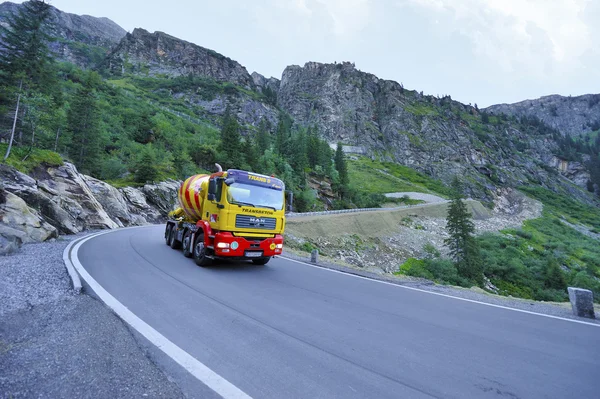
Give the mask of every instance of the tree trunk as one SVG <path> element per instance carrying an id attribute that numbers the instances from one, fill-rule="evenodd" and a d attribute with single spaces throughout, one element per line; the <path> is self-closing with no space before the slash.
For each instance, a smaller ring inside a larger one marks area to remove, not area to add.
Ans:
<path id="1" fill-rule="evenodd" d="M 21 94 L 22 85 L 22 81 L 21 79 L 19 87 L 19 91 L 14 119 L 8 146 L 7 151 L 4 157 L 5 162 L 10 155 L 10 154 L 14 137 L 14 136 L 19 109 Z"/>
<path id="2" fill-rule="evenodd" d="M 57 152 L 57 149 L 59 137 L 60 131 L 60 126 L 57 130 L 56 137 L 55 141 L 54 152 Z"/>

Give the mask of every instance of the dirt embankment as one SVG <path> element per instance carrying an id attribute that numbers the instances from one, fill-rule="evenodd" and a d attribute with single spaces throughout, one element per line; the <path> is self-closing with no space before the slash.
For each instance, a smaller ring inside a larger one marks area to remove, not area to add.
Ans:
<path id="1" fill-rule="evenodd" d="M 335 261 L 379 273 L 389 273 L 397 270 L 399 266 L 410 257 L 423 257 L 426 253 L 424 248 L 428 243 L 444 255 L 447 251 L 443 244 L 447 234 L 445 230 L 448 203 L 432 203 L 406 209 L 388 210 L 342 214 L 313 216 L 289 219 L 286 226 L 286 243 L 292 248 L 308 250 L 316 247 L 321 254 Z M 542 204 L 514 190 L 504 190 L 499 192 L 493 210 L 486 209 L 479 201 L 467 200 L 466 204 L 473 217 L 477 232 L 497 231 L 502 229 L 521 226 L 524 220 L 541 216 Z"/>

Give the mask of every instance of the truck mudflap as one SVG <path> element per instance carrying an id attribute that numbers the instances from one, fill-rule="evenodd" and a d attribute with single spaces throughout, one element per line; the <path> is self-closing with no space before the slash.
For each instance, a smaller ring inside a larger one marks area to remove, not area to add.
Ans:
<path id="1" fill-rule="evenodd" d="M 255 237 L 257 238 L 235 236 L 228 232 L 220 232 L 215 235 L 213 243 L 214 253 L 216 257 L 225 257 L 229 258 L 234 257 L 249 259 L 270 257 L 282 254 L 283 242 L 283 236 L 278 234 L 271 238 Z"/>

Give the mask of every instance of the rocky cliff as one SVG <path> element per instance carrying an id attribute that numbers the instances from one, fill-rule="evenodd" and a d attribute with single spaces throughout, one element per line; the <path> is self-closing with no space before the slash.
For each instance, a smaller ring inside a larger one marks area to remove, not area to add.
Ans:
<path id="1" fill-rule="evenodd" d="M 176 205 L 176 194 L 181 182 L 171 180 L 155 184 L 148 184 L 139 189 L 130 187 L 117 189 L 106 183 L 85 175 L 79 174 L 73 164 L 66 163 L 59 167 L 40 166 L 30 175 L 24 174 L 11 167 L 0 164 L 0 234 L 0 254 L 14 250 L 22 243 L 43 241 L 61 234 L 71 234 L 90 229 L 111 229 L 119 227 L 150 224 L 163 222 L 167 214 Z"/>
<path id="2" fill-rule="evenodd" d="M 71 62 L 83 67 L 89 67 L 103 59 L 112 47 L 119 43 L 127 32 L 108 18 L 98 18 L 86 15 L 79 15 L 63 12 L 51 6 L 50 32 L 54 39 L 49 45 L 59 60 Z M 0 5 L 0 24 L 5 24 L 7 18 L 17 12 L 21 5 L 9 2 L 5 2 Z"/>
<path id="3" fill-rule="evenodd" d="M 517 186 L 533 182 L 555 189 L 561 188 L 586 201 L 590 200 L 587 194 L 573 187 L 570 180 L 561 175 L 553 153 L 556 147 L 551 135 L 514 119 L 494 117 L 485 121 L 483 116 L 476 108 L 454 101 L 449 97 L 438 98 L 406 89 L 396 82 L 380 79 L 373 75 L 359 71 L 352 63 L 325 64 L 310 62 L 302 66 L 289 66 L 284 70 L 277 95 L 278 105 L 293 116 L 296 122 L 305 126 L 317 126 L 320 132 L 331 142 L 342 142 L 348 152 L 354 152 L 406 165 L 448 182 L 455 175 L 463 176 L 469 182 L 471 196 L 492 201 L 491 193 L 496 187 Z M 580 184 L 585 178 L 575 180 Z"/>
<path id="4" fill-rule="evenodd" d="M 174 37 L 162 32 L 150 33 L 143 29 L 137 28 L 131 33 L 126 35 L 110 54 L 105 62 L 113 73 L 136 72 L 153 76 L 158 75 L 177 76 L 186 75 L 208 77 L 220 82 L 229 82 L 249 89 L 254 88 L 254 83 L 250 75 L 245 68 L 237 62 L 214 51 Z"/>
<path id="5" fill-rule="evenodd" d="M 552 95 L 533 100 L 527 100 L 512 104 L 501 104 L 488 107 L 485 111 L 495 115 L 503 113 L 508 115 L 523 116 L 534 116 L 563 134 L 576 137 L 586 133 L 600 129 L 600 94 L 589 94 L 575 97 L 566 97 L 558 95 Z"/>

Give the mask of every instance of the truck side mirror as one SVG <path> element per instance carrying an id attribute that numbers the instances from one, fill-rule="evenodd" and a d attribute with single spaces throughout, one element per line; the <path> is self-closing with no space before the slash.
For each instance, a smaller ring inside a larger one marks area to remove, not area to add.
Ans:
<path id="1" fill-rule="evenodd" d="M 217 187 L 216 182 L 214 179 L 210 179 L 208 185 L 208 190 L 207 199 L 210 201 L 215 201 L 216 199 L 216 195 Z"/>
<path id="2" fill-rule="evenodd" d="M 286 198 L 286 211 L 289 212 L 293 212 L 293 192 L 291 191 L 287 191 L 285 192 Z"/>

